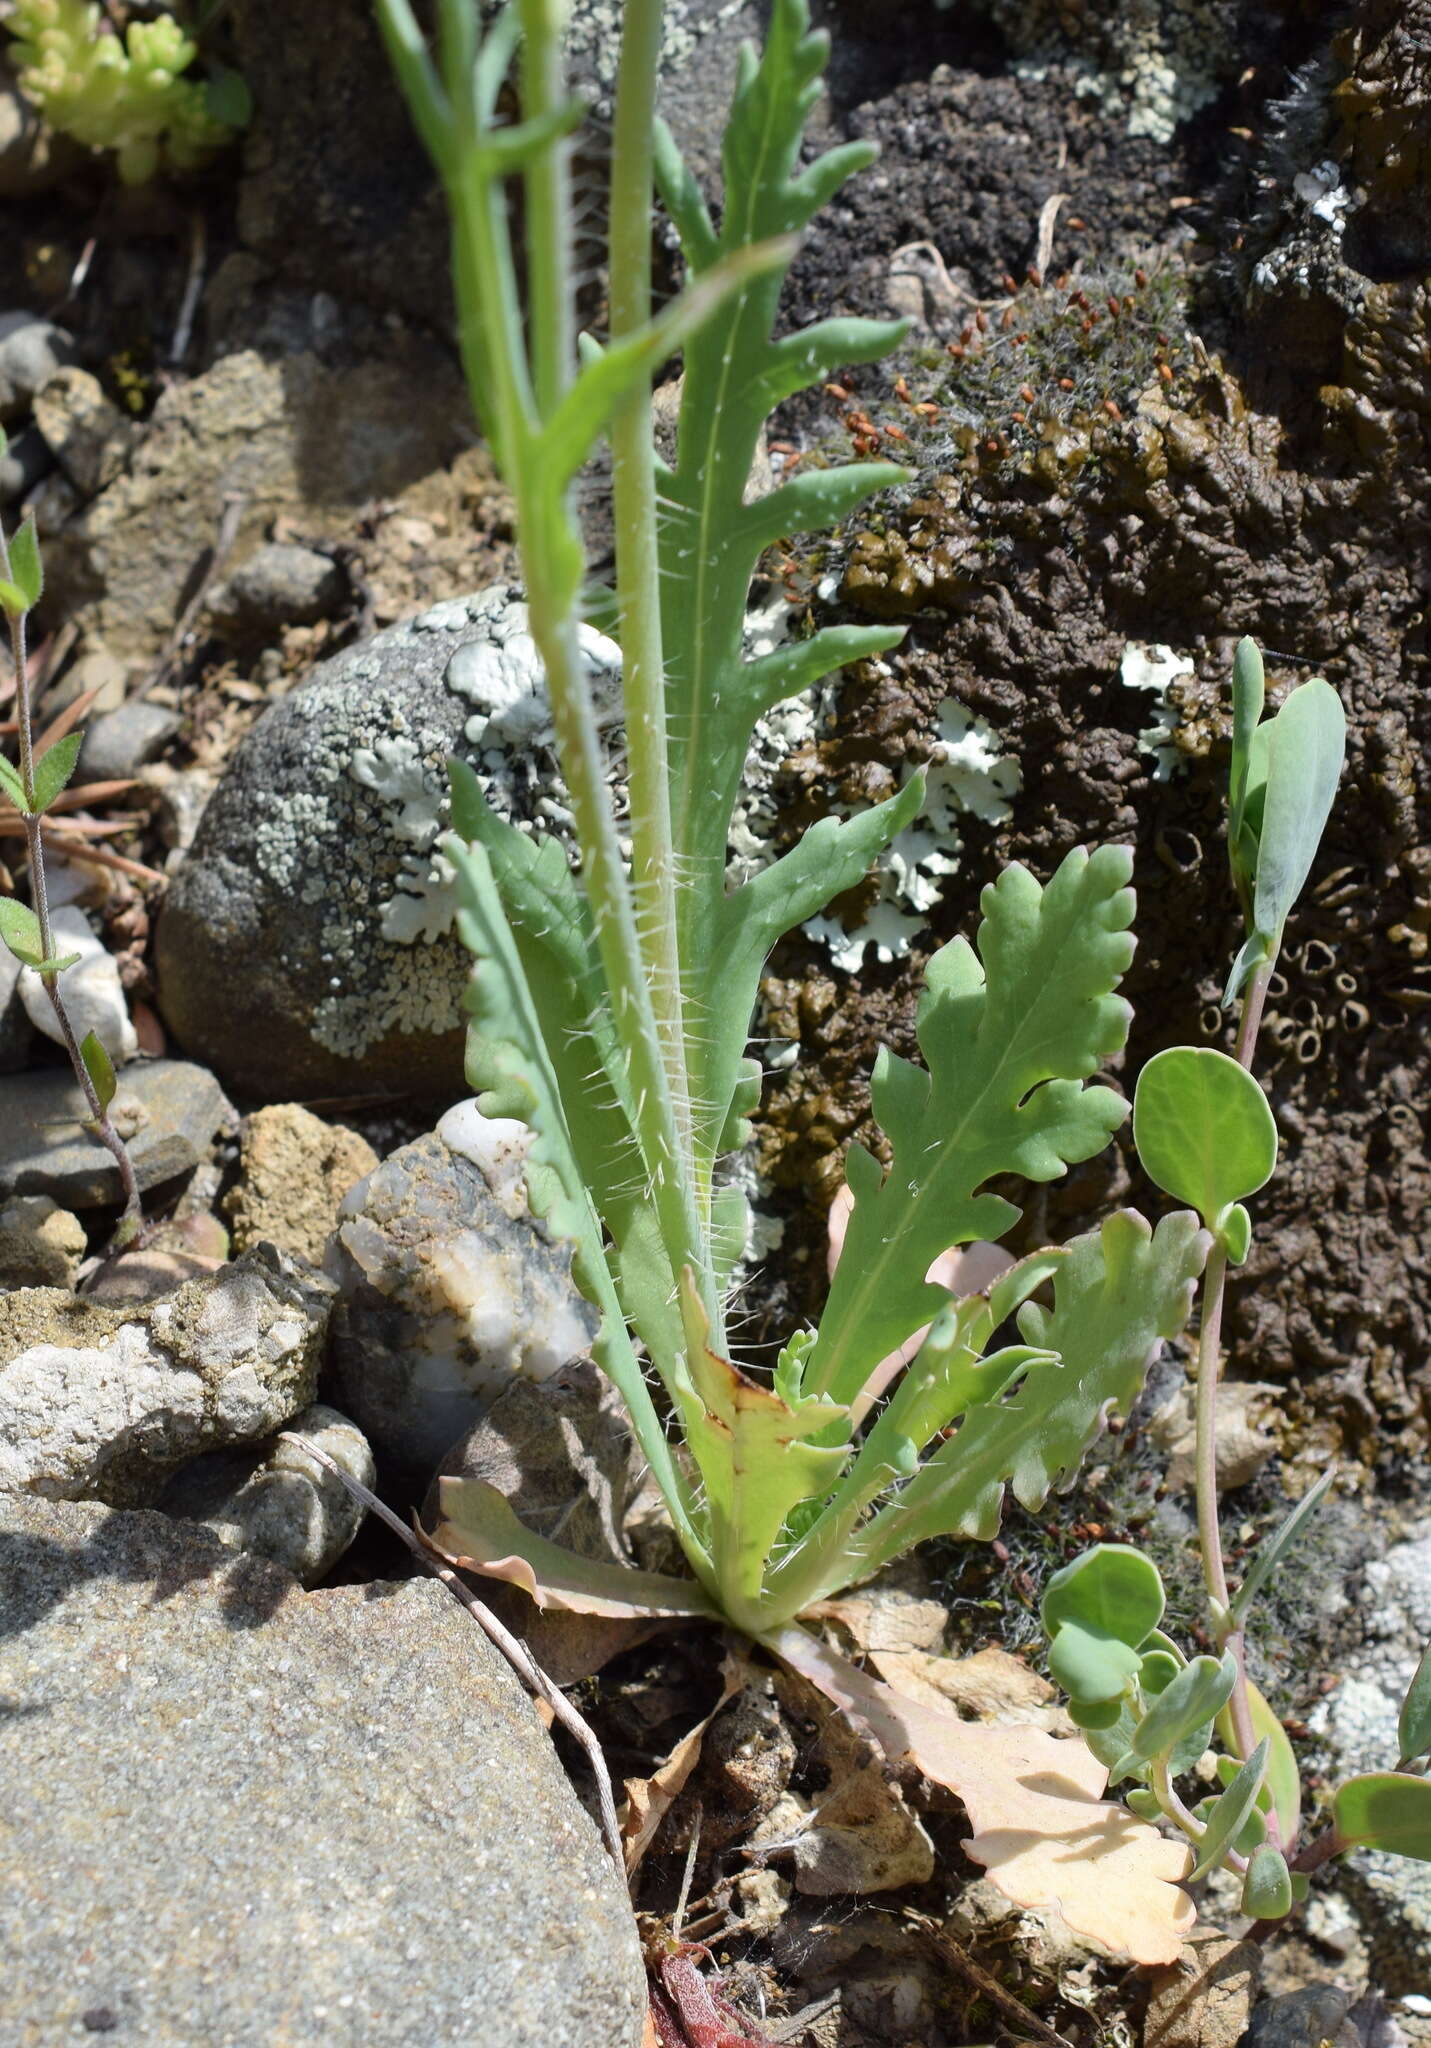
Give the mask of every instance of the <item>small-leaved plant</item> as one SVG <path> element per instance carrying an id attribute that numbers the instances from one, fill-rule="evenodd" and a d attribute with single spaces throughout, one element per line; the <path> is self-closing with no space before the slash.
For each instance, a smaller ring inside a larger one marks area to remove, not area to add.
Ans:
<path id="1" fill-rule="evenodd" d="M 864 1676 L 798 1623 L 804 1612 L 934 1535 L 994 1536 L 1006 1489 L 1031 1508 L 1071 1475 L 1112 1409 L 1129 1406 L 1159 1345 L 1182 1330 L 1213 1236 L 1190 1209 L 1151 1226 L 1133 1211 L 1013 1263 L 990 1288 L 961 1294 L 927 1277 L 953 1248 L 1006 1235 L 1022 1212 L 990 1183 L 1049 1182 L 1102 1150 L 1128 1110 L 1094 1075 L 1125 1046 L 1131 1012 L 1116 990 L 1133 954 L 1129 850 L 1073 850 L 1044 884 L 1015 864 L 984 891 L 980 930 L 933 955 L 916 1021 L 922 1063 L 881 1052 L 871 1086 L 888 1160 L 854 1146 L 845 1165 L 852 1202 L 842 1255 L 819 1326 L 793 1332 L 768 1376 L 735 1363 L 727 1325 L 729 1277 L 747 1239 L 746 1205 L 729 1172 L 762 1082 L 746 1044 L 763 964 L 776 941 L 856 883 L 921 807 L 920 778 L 860 817 L 822 820 L 757 874 L 728 880 L 729 827 L 755 722 L 775 705 L 900 638 L 886 626 L 831 626 L 752 657 L 743 643 L 749 585 L 763 551 L 784 536 L 829 528 L 906 473 L 880 460 L 790 471 L 770 490 L 752 485 L 762 424 L 783 399 L 895 345 L 898 324 L 839 318 L 776 337 L 779 294 L 801 229 L 873 152 L 857 143 L 802 162 L 802 139 L 827 53 L 802 0 L 775 0 L 763 54 L 743 52 L 723 147 L 721 211 L 714 215 L 655 111 L 661 0 L 626 0 L 609 203 L 609 333 L 575 337 L 568 141 L 581 115 L 563 87 L 561 0 L 516 0 L 483 33 L 474 0 L 438 0 L 431 50 L 406 0 L 375 0 L 390 55 L 449 198 L 461 347 L 474 402 L 516 505 L 529 628 L 544 666 L 576 846 L 524 833 L 492 812 L 472 774 L 454 767 L 452 855 L 473 968 L 468 1074 L 484 1113 L 526 1125 L 529 1204 L 572 1249 L 576 1280 L 601 1317 L 595 1356 L 620 1390 L 691 1571 L 685 1580 L 583 1561 L 522 1527 L 503 1496 L 478 1480 L 446 1480 L 435 1543 L 450 1559 L 519 1580 L 545 1602 L 614 1614 L 702 1614 L 728 1620 L 795 1666 L 962 1798 L 976 1827 L 968 1848 L 1020 1902 L 1059 1907 L 1074 1925 L 1141 1961 L 1173 1957 L 1193 1911 L 1177 1886 L 1188 1852 L 1101 1796 L 1106 1774 L 1079 1742 L 937 1716 Z M 588 591 L 571 487 L 600 435 L 611 440 L 618 580 L 603 610 L 621 639 L 627 810 L 617 814 L 581 642 Z M 678 231 L 688 281 L 660 313 L 652 313 L 653 185 Z M 684 370 L 674 459 L 659 460 L 652 431 L 652 377 L 678 349 Z M 1098 1859 L 1097 1884 L 1068 1886 L 1070 1853 Z M 890 1380 L 888 1363 L 929 1326 L 911 1366 Z M 508 202 L 520 185 L 521 248 Z"/>
<path id="2" fill-rule="evenodd" d="M 130 22 L 122 35 L 113 33 L 96 0 L 12 0 L 4 22 L 15 39 L 9 53 L 22 89 L 53 129 L 92 149 L 114 151 L 121 181 L 132 186 L 149 182 L 161 169 L 181 173 L 197 170 L 235 139 L 250 117 L 249 93 L 241 76 L 228 68 L 213 65 L 203 80 L 185 75 L 199 54 L 198 45 L 172 13 Z"/>
<path id="3" fill-rule="evenodd" d="M 1412 1770 L 1431 1748 L 1431 1651 L 1422 1661 L 1402 1708 L 1397 1769 L 1352 1779 L 1333 1794 L 1330 1827 L 1301 1846 L 1302 1798 L 1299 1767 L 1281 1721 L 1246 1673 L 1245 1637 L 1257 1600 L 1281 1561 L 1308 1528 L 1335 1475 L 1325 1473 L 1255 1554 L 1239 1587 L 1231 1591 L 1224 1566 L 1219 1517 L 1216 1436 L 1222 1312 L 1228 1273 L 1249 1255 L 1253 1226 L 1244 1202 L 1268 1182 L 1277 1163 L 1278 1133 L 1271 1106 L 1251 1072 L 1265 1000 L 1288 918 L 1310 872 L 1336 792 L 1344 757 L 1345 723 L 1340 701 L 1323 679 L 1295 687 L 1273 718 L 1264 718 L 1264 671 L 1258 647 L 1244 639 L 1235 654 L 1228 832 L 1231 869 L 1247 932 L 1223 1000 L 1240 1008 L 1235 1058 L 1210 1048 L 1170 1048 L 1145 1064 L 1136 1088 L 1133 1129 L 1141 1164 L 1160 1189 L 1197 1210 L 1214 1241 L 1202 1282 L 1196 1394 L 1198 1535 L 1213 1651 L 1189 1658 L 1163 1630 L 1164 1591 L 1154 1562 L 1129 1545 L 1100 1544 L 1053 1576 L 1041 1603 L 1053 1674 L 1069 1694 L 1072 1715 L 1136 1814 L 1169 1821 L 1193 1843 L 1195 1877 L 1221 1867 L 1240 1878 L 1242 1909 L 1256 1921 L 1278 1922 L 1306 1895 L 1312 1870 L 1359 1845 L 1431 1861 L 1431 1784 Z M 1186 1804 L 1177 1782 L 1217 1739 L 1218 1792 Z"/>
<path id="4" fill-rule="evenodd" d="M 42 829 L 43 819 L 72 779 L 83 741 L 82 731 L 66 733 L 47 746 L 37 745 L 32 708 L 27 621 L 43 594 L 43 570 L 34 519 L 28 516 L 10 537 L 0 528 L 0 608 L 8 627 L 15 697 L 18 764 L 0 753 L 0 801 L 20 819 L 26 848 L 31 904 L 10 896 L 0 897 L 0 940 L 21 965 L 38 975 L 54 1013 L 60 1035 L 89 1110 L 88 1127 L 115 1159 L 125 1205 L 114 1243 L 117 1250 L 133 1244 L 142 1229 L 142 1207 L 129 1151 L 108 1113 L 118 1086 L 110 1056 L 94 1030 L 77 1040 L 60 987 L 60 977 L 80 956 L 58 954 L 50 921 Z M 0 457 L 7 442 L 0 429 Z"/>

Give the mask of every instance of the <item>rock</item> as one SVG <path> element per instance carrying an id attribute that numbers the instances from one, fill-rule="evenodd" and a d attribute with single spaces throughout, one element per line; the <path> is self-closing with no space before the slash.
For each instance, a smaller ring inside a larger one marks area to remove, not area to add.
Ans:
<path id="1" fill-rule="evenodd" d="M 256 113 L 246 135 L 237 213 L 240 241 L 295 283 L 384 308 L 397 308 L 440 328 L 452 326 L 447 222 L 433 172 L 391 76 L 368 0 L 329 0 L 320 14 L 276 0 L 237 0 L 230 12 L 237 64 L 254 95 Z M 738 41 L 755 31 L 756 9 L 726 0 L 673 0 L 666 13 L 662 79 L 663 111 L 701 172 L 719 171 L 719 132 L 728 106 Z M 620 21 L 609 0 L 579 0 L 571 11 L 567 55 L 572 88 L 609 124 Z M 584 150 L 579 168 L 603 155 L 600 133 Z"/>
<path id="2" fill-rule="evenodd" d="M 0 312 L 0 420 L 7 424 L 26 412 L 45 384 L 62 366 L 74 363 L 76 353 L 73 338 L 51 321 L 27 311 Z"/>
<path id="3" fill-rule="evenodd" d="M 53 459 L 45 439 L 37 427 L 31 425 L 10 437 L 4 455 L 0 459 L 0 501 L 9 504 L 21 499 L 53 465 Z"/>
<path id="4" fill-rule="evenodd" d="M 513 1378 L 498 1393 L 482 1419 L 442 1456 L 422 1509 L 429 1530 L 440 1520 L 442 1476 L 482 1479 L 502 1493 L 524 1525 L 582 1557 L 629 1566 L 633 1561 L 622 1528 L 633 1477 L 633 1447 L 626 1411 L 617 1391 L 593 1363 L 580 1359 L 539 1383 Z M 558 1685 L 570 1685 L 596 1671 L 646 1630 L 630 1621 L 540 1608 L 519 1588 L 487 1580 L 481 1596 L 507 1625 L 526 1639 L 538 1663 Z"/>
<path id="5" fill-rule="evenodd" d="M 1243 2040 L 1245 2048 L 1361 2048 L 1361 2038 L 1355 2026 L 1347 2023 L 1353 2000 L 1352 1993 L 1333 1985 L 1310 1985 L 1266 2001 L 1255 2009 Z"/>
<path id="6" fill-rule="evenodd" d="M 341 1288 L 331 1359 L 333 1399 L 369 1435 L 380 1461 L 422 1486 L 448 1448 L 477 1422 L 514 1376 L 546 1381 L 586 1352 L 597 1330 L 595 1312 L 578 1295 L 570 1276 L 570 1246 L 554 1243 L 528 1215 L 510 1213 L 484 1172 L 434 1134 L 398 1150 L 346 1198 L 327 1268 Z"/>
<path id="7" fill-rule="evenodd" d="M 0 1775 L 7 1787 L 7 1824 L 24 1850 L 0 1898 L 0 1956 L 8 2011 L 35 2040 L 80 2039 L 109 2027 L 159 2048 L 321 2041 L 330 2048 L 530 2048 L 638 2048 L 645 2009 L 644 1973 L 627 1898 L 516 1679 L 448 1592 L 430 1579 L 305 1593 L 278 1567 L 229 1552 L 208 1531 L 156 1515 L 15 1500 L 3 1503 L 5 1566 L 0 1571 Z"/>
<path id="8" fill-rule="evenodd" d="M 191 1280 L 164 1298 L 140 1305 L 98 1305 L 53 1289 L 20 1290 L 0 1299 L 0 1490 L 60 1499 L 99 1499 L 114 1505 L 146 1505 L 155 1499 L 172 1471 L 204 1450 L 253 1443 L 272 1434 L 313 1399 L 332 1303 L 332 1288 L 321 1276 L 265 1246 L 209 1276 Z"/>
<path id="9" fill-rule="evenodd" d="M 64 1206 L 82 1210 L 107 1206 L 121 1199 L 118 1170 L 109 1151 L 79 1128 L 89 1109 L 79 1088 L 68 1071 L 50 1068 L 0 1078 L 0 1194 L 47 1194 Z M 111 1112 L 127 1143 L 141 1191 L 193 1170 L 205 1155 L 216 1132 L 238 1121 L 212 1074 L 188 1062 L 164 1059 L 134 1063 L 124 1070 Z M 64 1135 L 65 1125 L 74 1125 L 73 1135 Z"/>
<path id="10" fill-rule="evenodd" d="M 78 367 L 67 367 L 50 377 L 34 401 L 35 422 L 44 442 L 81 499 L 89 499 L 120 475 L 143 435 L 143 428 L 108 397 L 96 376 Z"/>
<path id="11" fill-rule="evenodd" d="M 1422 1522 L 1382 1556 L 1368 1563 L 1351 1607 L 1365 1631 L 1361 1647 L 1340 1660 L 1341 1682 L 1307 1717 L 1324 1753 L 1326 1781 L 1333 1785 L 1362 1772 L 1391 1770 L 1398 1760 L 1398 1712 L 1422 1651 L 1431 1638 L 1431 1522 Z M 1388 1995 L 1422 1990 L 1431 1979 L 1431 1868 L 1422 1863 L 1380 1852 L 1360 1851 L 1338 1866 L 1338 1887 L 1354 1909 L 1372 1960 L 1374 1983 Z"/>
<path id="12" fill-rule="evenodd" d="M 306 683 L 268 710 L 238 748 L 208 805 L 190 853 L 177 870 L 157 927 L 160 1012 L 178 1041 L 242 1091 L 261 1100 L 382 1092 L 451 1099 L 461 1092 L 461 998 L 471 964 L 453 931 L 451 871 L 434 849 L 448 819 L 447 762 L 454 753 L 468 760 L 508 815 L 546 819 L 557 800 L 543 685 L 522 606 L 509 586 L 497 585 L 473 598 L 442 604 L 320 664 Z M 585 644 L 608 716 L 616 680 L 617 650 L 597 633 L 585 632 Z"/>
<path id="13" fill-rule="evenodd" d="M 119 660 L 93 635 L 86 637 L 79 652 L 47 699 L 63 709 L 79 697 L 93 692 L 93 701 L 86 716 L 92 718 L 117 710 L 126 703 L 129 675 L 128 666 Z"/>
<path id="14" fill-rule="evenodd" d="M 130 1252 L 99 1275 L 86 1292 L 85 1300 L 112 1305 L 133 1305 L 151 1301 L 193 1280 L 220 1269 L 225 1262 L 222 1258 L 146 1245 L 143 1249 Z"/>
<path id="15" fill-rule="evenodd" d="M 231 1221 L 233 1246 L 239 1252 L 265 1239 L 320 1266 L 338 1218 L 340 1204 L 355 1184 L 378 1165 L 377 1155 L 363 1138 L 342 1126 L 330 1125 L 295 1103 L 263 1108 L 245 1119 L 241 1130 L 239 1180 L 224 1202 L 224 1212 Z"/>
<path id="16" fill-rule="evenodd" d="M 82 781 L 125 780 L 135 776 L 139 768 L 153 761 L 179 729 L 180 719 L 172 709 L 137 697 L 94 720 L 86 729 L 76 776 Z"/>
<path id="17" fill-rule="evenodd" d="M 253 628 L 312 623 L 337 611 L 348 593 L 347 579 L 336 562 L 315 550 L 292 543 L 270 543 L 259 548 L 233 577 L 210 593 L 206 607 L 214 618 Z"/>
<path id="18" fill-rule="evenodd" d="M 201 1523 L 231 1547 L 266 1557 L 309 1587 L 322 1580 L 350 1547 L 367 1512 L 337 1477 L 294 1444 L 281 1439 L 254 1450 L 209 1452 L 187 1464 L 170 1481 L 157 1502 L 162 1512 Z M 335 1410 L 315 1403 L 290 1419 L 287 1430 L 314 1442 L 362 1484 L 372 1490 L 377 1476 L 371 1451 L 360 1430 Z"/>
<path id="19" fill-rule="evenodd" d="M 117 1066 L 132 1059 L 139 1048 L 116 963 L 80 909 L 69 904 L 54 911 L 50 922 L 57 955 L 79 955 L 74 965 L 65 970 L 59 988 L 75 1038 L 81 1042 L 93 1030 Z M 65 1043 L 50 996 L 37 972 L 23 967 L 19 979 L 19 996 L 34 1027 L 57 1044 Z"/>
<path id="20" fill-rule="evenodd" d="M 1143 2048 L 1237 2048 L 1244 2038 L 1260 1979 L 1260 1954 L 1255 1944 L 1214 1933 L 1196 1933 L 1185 1946 L 1177 1964 L 1155 1971 L 1144 2025 Z"/>
<path id="21" fill-rule="evenodd" d="M 48 1196 L 14 1196 L 0 1207 L 0 1285 L 6 1288 L 47 1288 L 67 1290 L 73 1287 L 79 1264 L 87 1249 L 86 1232 L 76 1216 L 57 1206 Z"/>
<path id="22" fill-rule="evenodd" d="M 160 396 L 122 473 L 51 536 L 46 552 L 48 594 L 57 612 L 73 619 L 123 661 L 151 662 L 159 655 L 215 543 L 228 505 L 239 504 L 230 557 L 235 571 L 285 512 L 315 532 L 445 466 L 463 441 L 467 408 L 462 386 L 449 357 L 432 344 L 401 333 L 390 338 L 385 358 L 336 367 L 309 350 L 271 359 L 247 349 L 224 355 L 199 377 L 171 384 Z M 334 431 L 337 422 L 362 423 L 362 431 Z M 114 562 L 125 563 L 124 577 L 109 573 Z"/>

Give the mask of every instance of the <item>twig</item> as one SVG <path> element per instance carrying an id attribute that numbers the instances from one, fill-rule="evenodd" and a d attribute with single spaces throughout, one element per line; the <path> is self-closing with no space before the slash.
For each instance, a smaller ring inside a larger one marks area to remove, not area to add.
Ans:
<path id="1" fill-rule="evenodd" d="M 679 1941 L 689 1899 L 694 1871 L 699 1849 L 703 1817 L 703 1806 L 697 1803 L 680 1893 L 672 1920 L 672 1939 Z"/>
<path id="2" fill-rule="evenodd" d="M 190 216 L 190 251 L 185 286 L 170 345 L 168 363 L 175 368 L 181 365 L 188 350 L 195 316 L 204 281 L 207 252 L 207 230 L 202 210 L 195 206 Z"/>
<path id="3" fill-rule="evenodd" d="M 968 1955 L 938 1923 L 921 1913 L 906 1908 L 904 1918 L 925 1933 L 942 1959 L 972 1983 L 1009 2018 L 1050 2048 L 1072 2048 L 1067 2039 L 1039 2018 Z"/>
<path id="4" fill-rule="evenodd" d="M 600 1745 L 587 1723 L 531 1656 L 529 1651 L 461 1581 L 454 1570 L 426 1541 L 419 1530 L 410 1529 L 392 1510 L 322 1449 L 297 1433 L 281 1432 L 279 1440 L 297 1445 L 340 1480 L 350 1493 L 382 1521 L 463 1605 L 528 1686 L 542 1699 L 587 1755 L 596 1783 L 605 1843 L 624 1885 L 624 1860 L 610 1777 Z"/>

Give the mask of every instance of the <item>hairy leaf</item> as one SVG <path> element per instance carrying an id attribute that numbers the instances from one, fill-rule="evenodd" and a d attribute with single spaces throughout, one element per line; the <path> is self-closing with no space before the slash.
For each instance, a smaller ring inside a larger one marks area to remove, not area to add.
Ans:
<path id="1" fill-rule="evenodd" d="M 102 1110 L 107 1109 L 114 1098 L 117 1088 L 117 1080 L 112 1062 L 106 1048 L 94 1030 L 86 1034 L 79 1047 L 80 1056 Z"/>
<path id="2" fill-rule="evenodd" d="M 75 732 L 61 738 L 39 755 L 34 764 L 35 812 L 41 813 L 48 809 L 72 777 L 83 742 L 83 733 Z"/>
<path id="3" fill-rule="evenodd" d="M 736 1621 L 757 1617 L 767 1559 L 792 1510 L 804 1500 L 831 1487 L 847 1455 L 848 1415 L 833 1403 L 816 1399 L 787 1400 L 744 1374 L 709 1348 L 707 1319 L 687 1275 L 682 1292 L 690 1386 L 678 1392 L 686 1440 L 704 1481 L 713 1565 L 718 1574 L 727 1613 Z M 834 1443 L 813 1441 L 832 1432 L 846 1439 Z"/>
<path id="4" fill-rule="evenodd" d="M 1209 1242 L 1188 1211 L 1163 1218 L 1155 1234 L 1137 1213 L 1123 1210 L 1107 1220 L 1100 1230 L 1073 1241 L 1055 1272 L 1052 1311 L 1027 1302 L 1019 1314 L 1020 1331 L 1029 1345 L 1053 1355 L 1053 1362 L 1030 1364 L 1013 1393 L 971 1404 L 960 1426 L 878 1512 L 856 1529 L 828 1514 L 772 1576 L 773 1594 L 783 1578 L 802 1587 L 801 1607 L 876 1569 L 932 1535 L 954 1534 L 988 1540 L 997 1532 L 1006 1484 L 1025 1508 L 1038 1508 L 1059 1480 L 1074 1470 L 1113 1408 L 1129 1408 L 1160 1342 L 1181 1331 Z"/>
<path id="5" fill-rule="evenodd" d="M 1126 1039 L 1129 1006 L 1113 993 L 1132 956 L 1131 856 L 1125 847 L 1070 852 L 1045 889 L 1020 865 L 1011 865 L 984 891 L 977 953 L 958 938 L 931 959 L 916 1026 L 928 1071 L 882 1052 L 872 1082 L 873 1105 L 892 1147 L 893 1162 L 884 1177 L 852 1146 L 846 1170 L 856 1200 L 810 1368 L 812 1388 L 848 1402 L 877 1363 L 939 1310 L 942 1295 L 924 1282 L 933 1260 L 953 1245 L 1002 1235 L 1020 1212 L 1000 1197 L 980 1191 L 992 1176 L 1009 1173 L 1044 1182 L 1100 1150 L 1128 1111 L 1120 1096 L 1083 1083 Z"/>

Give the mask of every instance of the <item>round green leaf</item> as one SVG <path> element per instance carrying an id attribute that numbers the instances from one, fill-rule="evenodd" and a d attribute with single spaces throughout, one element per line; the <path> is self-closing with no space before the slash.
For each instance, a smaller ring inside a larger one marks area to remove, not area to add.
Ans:
<path id="1" fill-rule="evenodd" d="M 1263 1186 L 1275 1167 L 1277 1152 L 1276 1124 L 1262 1089 L 1238 1062 L 1211 1048 L 1177 1047 L 1154 1056 L 1143 1068 L 1136 1087 L 1133 1121 L 1135 1143 L 1145 1172 L 1167 1194 L 1194 1206 L 1208 1223 L 1238 1200 Z"/>
<path id="2" fill-rule="evenodd" d="M 1128 1545 L 1100 1544 L 1052 1576 L 1045 1591 L 1040 1609 L 1043 1626 L 1052 1638 L 1065 1623 L 1074 1623 L 1092 1635 L 1110 1637 L 1135 1649 L 1160 1622 L 1166 1601 L 1157 1567 L 1141 1552 Z"/>
<path id="3" fill-rule="evenodd" d="M 1088 1703 L 1107 1702 L 1116 1703 L 1140 1668 L 1138 1652 L 1115 1637 L 1096 1633 L 1073 1621 L 1060 1625 L 1050 1644 L 1049 1661 L 1050 1673 L 1072 1700 Z"/>
<path id="4" fill-rule="evenodd" d="M 1242 1204 L 1236 1203 L 1229 1206 L 1215 1221 L 1214 1228 L 1231 1265 L 1239 1266 L 1245 1262 L 1250 1247 L 1251 1235 L 1251 1220 L 1248 1212 Z"/>
<path id="5" fill-rule="evenodd" d="M 1116 1726 L 1122 1713 L 1122 1694 L 1115 1698 L 1099 1699 L 1070 1698 L 1067 1710 L 1075 1726 L 1085 1731 L 1100 1731 Z"/>
<path id="6" fill-rule="evenodd" d="M 1290 1873 L 1285 1858 L 1275 1849 L 1265 1845 L 1255 1851 L 1250 1859 L 1243 1886 L 1241 1904 L 1243 1912 L 1255 1919 L 1273 1920 L 1285 1917 L 1294 1902 Z"/>
<path id="7" fill-rule="evenodd" d="M 1373 1848 L 1431 1863 L 1431 1780 L 1413 1777 L 1404 1773 L 1380 1773 L 1354 1778 L 1340 1788 L 1334 1799 L 1333 1812 L 1336 1831 L 1346 1845 Z"/>
<path id="8" fill-rule="evenodd" d="M 1142 1655 L 1139 1672 L 1139 1681 L 1144 1693 L 1151 1696 L 1161 1694 L 1177 1675 L 1182 1666 L 1177 1659 L 1164 1650 L 1156 1649 Z"/>

